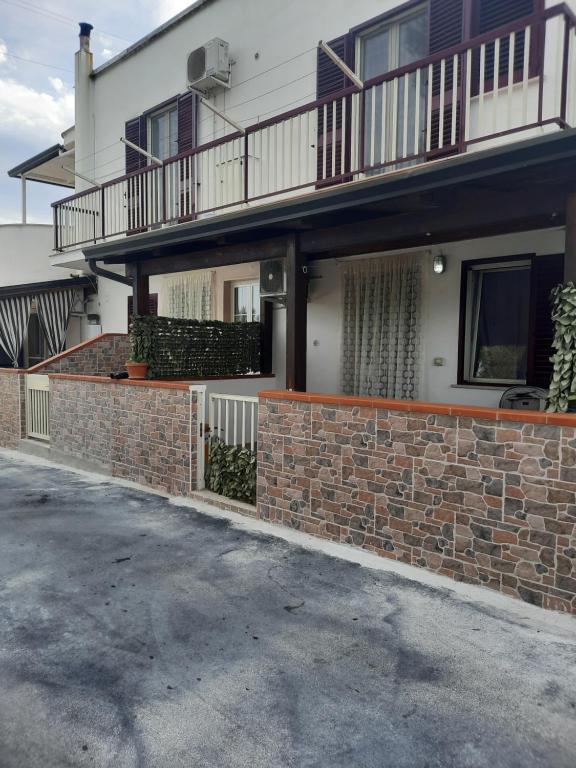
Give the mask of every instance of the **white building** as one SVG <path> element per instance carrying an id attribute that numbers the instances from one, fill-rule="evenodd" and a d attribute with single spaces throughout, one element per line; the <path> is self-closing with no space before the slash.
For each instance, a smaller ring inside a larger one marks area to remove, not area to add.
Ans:
<path id="1" fill-rule="evenodd" d="M 495 405 L 510 384 L 548 386 L 551 332 L 548 295 L 553 285 L 576 276 L 576 80 L 575 1 L 559 6 L 548 0 L 374 0 L 271 3 L 264 0 L 201 0 L 103 66 L 93 70 L 89 26 L 83 24 L 76 61 L 76 193 L 56 206 L 55 265 L 99 273 L 98 298 L 87 311 L 100 316 L 103 331 L 126 332 L 132 292 L 137 310 L 227 320 L 260 316 L 259 285 L 279 259 L 287 281 L 273 300 L 273 366 L 279 388 Z"/>
<path id="2" fill-rule="evenodd" d="M 90 335 L 85 308 L 87 297 L 95 290 L 95 280 L 88 276 L 86 268 L 76 271 L 56 267 L 51 260 L 54 237 L 54 225 L 30 223 L 27 214 L 27 184 L 41 183 L 59 187 L 74 188 L 74 176 L 66 164 L 74 166 L 74 128 L 63 133 L 61 143 L 52 146 L 8 171 L 10 176 L 21 180 L 21 221 L 0 225 L 0 365 L 30 367 L 63 349 L 75 345 Z"/>

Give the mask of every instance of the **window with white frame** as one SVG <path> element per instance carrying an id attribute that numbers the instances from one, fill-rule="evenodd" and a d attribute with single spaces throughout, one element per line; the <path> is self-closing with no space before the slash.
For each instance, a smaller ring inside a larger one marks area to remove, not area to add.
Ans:
<path id="1" fill-rule="evenodd" d="M 466 265 L 465 298 L 466 304 L 465 309 L 464 370 L 466 381 L 473 383 L 498 384 L 523 384 L 527 380 L 531 281 L 531 260 L 512 260 L 489 263 L 483 262 Z"/>
<path id="2" fill-rule="evenodd" d="M 231 302 L 232 300 L 231 313 L 234 322 L 258 322 L 260 319 L 260 295 L 258 282 L 238 282 L 231 285 Z"/>
<path id="3" fill-rule="evenodd" d="M 178 113 L 176 103 L 149 116 L 148 121 L 148 135 L 150 152 L 161 161 L 178 154 Z"/>

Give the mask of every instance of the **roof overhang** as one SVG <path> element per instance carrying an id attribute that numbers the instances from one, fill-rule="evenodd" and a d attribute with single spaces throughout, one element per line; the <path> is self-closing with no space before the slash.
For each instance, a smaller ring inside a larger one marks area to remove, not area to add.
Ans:
<path id="1" fill-rule="evenodd" d="M 503 226 L 516 215 L 526 230 L 563 225 L 565 195 L 576 190 L 576 128 L 543 137 L 429 163 L 296 197 L 151 231 L 84 248 L 85 258 L 112 263 L 122 263 L 187 254 L 191 256 L 211 249 L 299 233 L 303 252 L 323 253 L 316 232 L 340 229 L 347 225 L 357 231 L 374 229 L 386 246 L 381 250 L 391 250 L 392 232 L 395 242 L 415 246 L 442 240 L 450 218 L 457 233 L 465 220 L 472 229 L 478 223 L 476 238 L 482 236 L 482 225 L 488 231 L 491 218 Z M 333 237 L 332 253 L 337 253 L 343 241 Z"/>
<path id="2" fill-rule="evenodd" d="M 43 183 L 70 188 L 74 188 L 75 184 L 74 176 L 62 166 L 74 166 L 74 148 L 67 150 L 63 144 L 56 144 L 30 158 L 8 171 L 8 175 L 13 178 L 22 178 Z"/>
<path id="3" fill-rule="evenodd" d="M 82 288 L 94 285 L 94 278 L 88 276 L 84 277 L 72 278 L 10 286 L 0 287 L 0 299 L 5 298 L 30 295 L 34 295 L 72 288 Z"/>

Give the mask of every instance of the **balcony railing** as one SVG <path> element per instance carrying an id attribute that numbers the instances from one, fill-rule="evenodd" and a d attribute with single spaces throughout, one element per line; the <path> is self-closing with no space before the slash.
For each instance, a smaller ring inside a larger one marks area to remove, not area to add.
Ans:
<path id="1" fill-rule="evenodd" d="M 153 165 L 54 203 L 55 249 L 60 250 L 165 225 L 172 225 L 222 211 L 258 203 L 390 171 L 460 153 L 486 141 L 507 140 L 514 134 L 539 129 L 562 129 L 576 124 L 576 18 L 564 3 L 364 83 L 362 90 L 352 86 L 337 94 L 300 107 L 166 160 L 161 166 Z"/>

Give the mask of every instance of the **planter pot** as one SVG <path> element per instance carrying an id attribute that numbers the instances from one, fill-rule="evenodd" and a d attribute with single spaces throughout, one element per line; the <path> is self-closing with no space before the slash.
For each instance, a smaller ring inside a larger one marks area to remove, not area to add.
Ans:
<path id="1" fill-rule="evenodd" d="M 126 362 L 126 369 L 128 373 L 129 379 L 147 379 L 148 364 L 144 363 Z"/>

